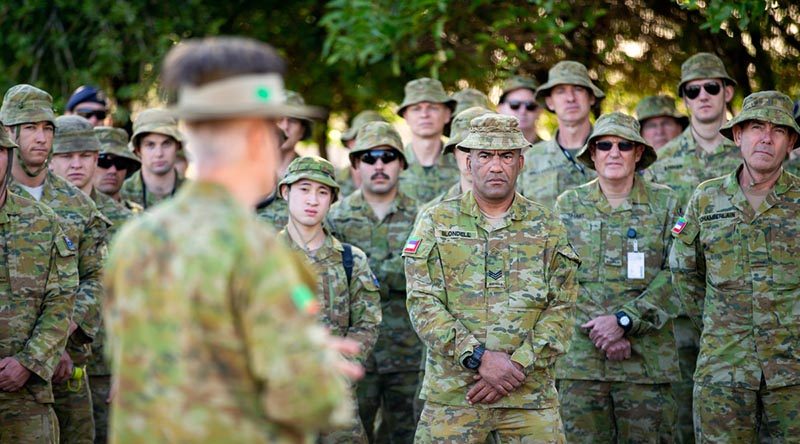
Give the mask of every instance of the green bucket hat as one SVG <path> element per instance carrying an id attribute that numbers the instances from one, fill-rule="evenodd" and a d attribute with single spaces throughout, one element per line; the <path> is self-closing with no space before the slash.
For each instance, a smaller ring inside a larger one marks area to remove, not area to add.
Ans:
<path id="1" fill-rule="evenodd" d="M 7 131 L 0 127 L 0 147 L 10 149 L 18 148 L 18 146 L 10 137 Z"/>
<path id="2" fill-rule="evenodd" d="M 369 122 L 362 127 L 358 132 L 356 138 L 356 144 L 349 154 L 351 165 L 355 166 L 355 159 L 359 153 L 371 150 L 379 147 L 386 146 L 394 149 L 399 152 L 404 164 L 404 170 L 408 166 L 406 157 L 403 148 L 402 140 L 399 134 L 393 126 L 386 122 Z"/>
<path id="3" fill-rule="evenodd" d="M 86 151 L 97 152 L 101 152 L 101 145 L 94 131 L 92 124 L 86 118 L 76 115 L 57 116 L 55 123 L 56 127 L 53 143 L 53 154 L 61 154 Z"/>
<path id="4" fill-rule="evenodd" d="M 342 134 L 341 139 L 342 143 L 344 144 L 349 141 L 355 139 L 358 132 L 366 123 L 378 121 L 383 122 L 387 122 L 377 111 L 371 110 L 364 110 L 356 115 L 353 119 L 348 129 Z"/>
<path id="5" fill-rule="evenodd" d="M 546 108 L 545 98 L 550 95 L 550 90 L 556 86 L 561 85 L 575 85 L 582 86 L 589 89 L 597 100 L 599 100 L 605 97 L 604 92 L 594 84 L 589 76 L 587 68 L 581 63 L 567 60 L 559 62 L 548 71 L 548 81 L 536 89 L 535 100 L 542 106 Z"/>
<path id="6" fill-rule="evenodd" d="M 586 143 L 577 156 L 578 160 L 591 169 L 595 169 L 594 163 L 591 158 L 591 152 L 590 147 L 595 139 L 604 136 L 616 136 L 643 145 L 644 149 L 642 156 L 636 165 L 636 170 L 639 171 L 646 168 L 656 161 L 657 157 L 656 150 L 641 137 L 639 122 L 633 117 L 620 112 L 613 112 L 601 115 L 596 121 L 591 134 Z"/>
<path id="7" fill-rule="evenodd" d="M 0 122 L 7 126 L 13 126 L 25 123 L 32 123 L 45 121 L 55 124 L 56 117 L 53 108 L 53 100 L 51 95 L 43 90 L 27 84 L 20 84 L 12 87 L 5 93 L 0 111 Z"/>
<path id="8" fill-rule="evenodd" d="M 448 96 L 443 87 L 442 83 L 438 80 L 425 77 L 410 81 L 406 84 L 404 89 L 405 93 L 404 99 L 396 113 L 402 117 L 406 108 L 411 105 L 423 102 L 440 103 L 444 104 L 449 107 L 451 111 L 455 111 L 456 100 Z"/>
<path id="9" fill-rule="evenodd" d="M 93 128 L 101 146 L 100 154 L 110 154 L 128 159 L 135 162 L 140 165 L 141 161 L 128 147 L 128 137 L 127 133 L 124 129 L 102 126 Z"/>
<path id="10" fill-rule="evenodd" d="M 469 108 L 476 107 L 481 107 L 490 110 L 494 108 L 494 107 L 487 95 L 476 89 L 470 88 L 466 88 L 453 94 L 452 97 L 457 103 L 453 115 L 454 116 Z"/>
<path id="11" fill-rule="evenodd" d="M 291 185 L 303 179 L 311 180 L 330 187 L 333 189 L 335 202 L 340 187 L 335 179 L 335 169 L 332 163 L 325 159 L 317 156 L 303 156 L 295 159 L 291 162 L 283 178 L 279 183 L 279 187 L 285 185 Z"/>
<path id="12" fill-rule="evenodd" d="M 676 110 L 675 100 L 671 97 L 663 95 L 656 96 L 649 96 L 639 101 L 635 109 L 635 113 L 640 125 L 643 125 L 645 120 L 656 117 L 671 117 L 679 121 L 684 130 L 688 125 L 689 121 L 688 117 L 681 114 Z"/>
<path id="13" fill-rule="evenodd" d="M 504 102 L 505 96 L 511 92 L 520 89 L 527 89 L 536 94 L 536 91 L 539 86 L 538 82 L 534 79 L 530 77 L 518 75 L 515 75 L 507 79 L 506 79 L 502 86 L 501 95 L 499 99 L 499 103 Z"/>
<path id="14" fill-rule="evenodd" d="M 710 53 L 701 52 L 692 56 L 683 63 L 681 67 L 681 79 L 678 88 L 678 93 L 679 97 L 683 97 L 683 88 L 685 84 L 691 81 L 701 79 L 722 79 L 726 84 L 736 86 L 737 82 L 729 76 L 721 59 L 715 55 Z"/>
<path id="15" fill-rule="evenodd" d="M 532 146 L 525 138 L 519 127 L 519 122 L 516 117 L 492 113 L 487 113 L 474 118 L 470 121 L 469 132 L 465 139 L 455 146 L 463 151 L 474 149 L 483 150 L 506 150 L 525 149 Z"/>
<path id="16" fill-rule="evenodd" d="M 171 137 L 181 144 L 184 140 L 178 129 L 178 123 L 173 113 L 165 109 L 157 108 L 151 108 L 141 112 L 133 122 L 133 135 L 130 141 L 130 149 L 135 152 L 143 136 L 148 133 L 155 133 Z"/>
<path id="17" fill-rule="evenodd" d="M 800 146 L 800 127 L 794 118 L 793 113 L 794 104 L 788 96 L 778 91 L 762 91 L 751 94 L 744 99 L 742 110 L 738 115 L 729 121 L 720 128 L 720 133 L 728 139 L 733 140 L 733 127 L 750 120 L 756 120 L 788 127 L 798 134 L 798 138 L 793 149 Z"/>
<path id="18" fill-rule="evenodd" d="M 443 154 L 447 154 L 453 152 L 457 145 L 465 139 L 469 135 L 470 122 L 475 118 L 479 116 L 492 113 L 491 110 L 479 106 L 476 106 L 466 109 L 457 114 L 452 121 L 451 134 L 450 138 L 444 146 Z"/>

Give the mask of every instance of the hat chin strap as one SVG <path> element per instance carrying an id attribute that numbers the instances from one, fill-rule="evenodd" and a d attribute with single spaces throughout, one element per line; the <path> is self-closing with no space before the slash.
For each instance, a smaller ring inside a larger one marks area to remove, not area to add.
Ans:
<path id="1" fill-rule="evenodd" d="M 32 178 L 36 177 L 44 171 L 48 167 L 50 159 L 52 158 L 52 149 L 51 149 L 47 159 L 42 166 L 32 172 L 25 163 L 21 156 L 21 148 L 17 148 L 16 156 L 22 170 L 27 176 Z M 15 125 L 15 142 L 19 146 L 20 127 L 19 125 Z"/>

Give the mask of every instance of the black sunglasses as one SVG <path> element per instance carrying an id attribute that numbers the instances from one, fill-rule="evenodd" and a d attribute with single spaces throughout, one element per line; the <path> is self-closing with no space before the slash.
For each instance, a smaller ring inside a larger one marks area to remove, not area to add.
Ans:
<path id="1" fill-rule="evenodd" d="M 76 114 L 87 119 L 94 117 L 99 120 L 103 120 L 107 117 L 107 112 L 103 110 L 76 109 Z"/>
<path id="2" fill-rule="evenodd" d="M 100 168 L 107 169 L 113 166 L 118 170 L 126 170 L 133 166 L 134 162 L 126 158 L 107 154 L 102 154 L 98 156 L 97 166 Z"/>
<path id="3" fill-rule="evenodd" d="M 512 100 L 507 102 L 509 107 L 513 110 L 519 110 L 520 106 L 524 106 L 527 111 L 534 111 L 538 105 L 533 101 L 524 101 Z"/>
<path id="4" fill-rule="evenodd" d="M 387 164 L 398 159 L 400 154 L 394 150 L 371 150 L 360 154 L 359 159 L 363 162 L 370 165 L 374 165 L 379 159 L 382 163 Z"/>
<path id="5" fill-rule="evenodd" d="M 599 141 L 594 144 L 595 148 L 600 151 L 610 151 L 614 145 L 618 146 L 619 151 L 624 152 L 630 151 L 634 149 L 637 145 L 636 143 L 628 141 L 613 142 L 609 141 Z"/>
<path id="6" fill-rule="evenodd" d="M 710 82 L 702 85 L 689 85 L 684 87 L 684 92 L 687 98 L 691 99 L 691 100 L 695 99 L 700 95 L 701 89 L 705 89 L 705 90 L 710 96 L 715 96 L 721 92 L 722 86 L 717 82 Z"/>

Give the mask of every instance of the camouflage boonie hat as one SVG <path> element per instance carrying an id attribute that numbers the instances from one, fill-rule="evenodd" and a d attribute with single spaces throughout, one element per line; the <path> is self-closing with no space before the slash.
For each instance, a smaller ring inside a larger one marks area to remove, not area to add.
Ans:
<path id="1" fill-rule="evenodd" d="M 457 114 L 452 121 L 451 134 L 450 138 L 444 146 L 443 152 L 446 154 L 453 152 L 457 145 L 465 139 L 469 135 L 470 122 L 476 117 L 486 114 L 492 113 L 492 111 L 488 109 L 479 106 L 475 106 L 464 110 Z"/>
<path id="2" fill-rule="evenodd" d="M 304 132 L 301 140 L 306 140 L 311 137 L 313 129 L 313 122 L 306 113 L 294 113 L 290 111 L 286 113 L 286 117 L 297 119 L 303 123 L 304 128 Z M 285 91 L 286 96 L 284 104 L 290 106 L 295 109 L 302 109 L 306 108 L 306 103 L 303 97 L 298 92 L 290 90 Z"/>
<path id="3" fill-rule="evenodd" d="M 356 138 L 356 146 L 350 151 L 349 156 L 352 165 L 355 166 L 355 159 L 359 153 L 385 146 L 395 149 L 399 152 L 404 165 L 404 169 L 407 168 L 407 160 L 404 153 L 402 140 L 399 134 L 393 126 L 386 122 L 369 122 L 362 127 L 358 132 Z"/>
<path id="4" fill-rule="evenodd" d="M 366 123 L 377 121 L 386 122 L 386 121 L 377 111 L 371 110 L 366 110 L 357 114 L 353 119 L 348 129 L 341 135 L 341 140 L 344 144 L 349 141 L 355 139 L 358 132 Z"/>
<path id="5" fill-rule="evenodd" d="M 0 111 L 0 122 L 7 126 L 13 126 L 25 123 L 48 122 L 55 124 L 56 117 L 53 108 L 53 100 L 51 95 L 43 90 L 27 84 L 20 84 L 12 87 L 5 93 Z"/>
<path id="6" fill-rule="evenodd" d="M 0 147 L 10 149 L 18 148 L 18 146 L 10 137 L 8 133 L 4 128 L 0 128 Z"/>
<path id="7" fill-rule="evenodd" d="M 456 104 L 456 100 L 448 96 L 443 87 L 442 83 L 438 80 L 425 77 L 410 81 L 406 84 L 404 89 L 405 93 L 404 99 L 396 113 L 402 117 L 406 108 L 411 105 L 423 102 L 439 103 L 444 104 L 449 107 L 451 111 L 454 111 Z"/>
<path id="8" fill-rule="evenodd" d="M 685 84 L 691 81 L 701 79 L 721 79 L 727 84 L 736 86 L 737 82 L 729 76 L 721 59 L 715 55 L 710 53 L 701 52 L 692 56 L 683 63 L 681 67 L 681 79 L 678 85 L 678 93 L 679 97 L 683 97 L 683 88 Z"/>
<path id="9" fill-rule="evenodd" d="M 452 97 L 457 103 L 453 115 L 454 116 L 469 108 L 475 107 L 479 107 L 491 110 L 494 107 L 486 94 L 476 89 L 470 88 L 466 88 L 453 94 Z"/>
<path id="10" fill-rule="evenodd" d="M 311 180 L 322 184 L 331 187 L 334 193 L 334 202 L 340 188 L 335 179 L 335 169 L 332 163 L 322 157 L 314 156 L 305 156 L 294 159 L 290 164 L 283 178 L 279 183 L 279 187 L 283 185 L 291 185 L 303 179 Z"/>
<path id="11" fill-rule="evenodd" d="M 720 128 L 720 133 L 728 139 L 733 140 L 733 127 L 750 120 L 755 120 L 788 127 L 795 132 L 798 136 L 793 149 L 800 146 L 800 127 L 794 118 L 793 113 L 794 104 L 788 96 L 780 92 L 774 91 L 762 91 L 751 94 L 744 99 L 742 110 L 738 115 L 729 121 Z"/>
<path id="12" fill-rule="evenodd" d="M 116 156 L 125 158 L 135 162 L 140 165 L 140 160 L 128 147 L 128 137 L 127 133 L 124 129 L 102 126 L 93 128 L 101 146 L 100 154 L 112 154 Z"/>
<path id="13" fill-rule="evenodd" d="M 546 108 L 545 97 L 549 96 L 551 89 L 559 85 L 576 85 L 584 87 L 590 90 L 596 99 L 599 100 L 605 97 L 604 92 L 594 84 L 589 76 L 587 68 L 581 63 L 567 60 L 559 62 L 548 71 L 548 81 L 536 89 L 535 100 L 542 106 Z"/>
<path id="14" fill-rule="evenodd" d="M 88 120 L 83 117 L 76 115 L 67 115 L 56 118 L 56 126 L 53 143 L 53 154 L 60 154 L 89 151 L 93 152 L 97 152 L 101 151 L 101 145 L 94 131 L 93 126 Z"/>
<path id="15" fill-rule="evenodd" d="M 613 112 L 607 114 L 601 115 L 596 121 L 591 134 L 586 143 L 577 156 L 578 160 L 588 167 L 594 170 L 595 166 L 591 156 L 591 152 L 590 147 L 595 139 L 604 136 L 616 136 L 632 142 L 640 144 L 644 146 L 644 150 L 640 159 L 635 166 L 637 171 L 643 170 L 656 161 L 657 157 L 656 150 L 641 137 L 639 122 L 633 117 L 620 112 Z"/>
<path id="16" fill-rule="evenodd" d="M 676 110 L 675 100 L 671 97 L 663 95 L 649 96 L 639 101 L 635 109 L 635 113 L 640 125 L 643 125 L 645 120 L 656 117 L 671 117 L 677 120 L 684 129 L 688 126 L 689 122 L 688 117 L 681 114 Z"/>
<path id="17" fill-rule="evenodd" d="M 518 75 L 516 75 L 509 78 L 503 83 L 501 95 L 499 99 L 499 103 L 504 102 L 505 96 L 511 92 L 520 89 L 527 89 L 536 94 L 536 91 L 539 86 L 538 82 L 534 79 L 530 77 Z"/>
<path id="18" fill-rule="evenodd" d="M 525 138 L 519 127 L 519 120 L 515 117 L 493 113 L 489 113 L 474 118 L 470 121 L 469 132 L 465 139 L 455 146 L 462 150 L 469 150 L 473 149 L 484 150 L 509 150 L 524 149 L 532 146 Z"/>
<path id="19" fill-rule="evenodd" d="M 178 122 L 174 115 L 165 109 L 157 108 L 151 108 L 141 112 L 133 122 L 133 134 L 130 141 L 130 150 L 135 151 L 138 147 L 141 137 L 148 133 L 155 133 L 171 137 L 179 143 L 183 143 L 183 138 L 178 129 Z"/>

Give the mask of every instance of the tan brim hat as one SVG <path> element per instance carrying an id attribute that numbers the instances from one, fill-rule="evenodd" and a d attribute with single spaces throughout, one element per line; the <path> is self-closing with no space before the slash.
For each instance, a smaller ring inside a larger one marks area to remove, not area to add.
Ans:
<path id="1" fill-rule="evenodd" d="M 53 145 L 52 150 L 53 154 L 62 154 L 87 151 L 98 152 L 102 149 L 99 139 L 98 139 L 91 123 L 86 119 L 77 115 L 65 115 L 56 118 L 56 128 L 53 140 Z"/>
<path id="2" fill-rule="evenodd" d="M 425 102 L 445 104 L 453 113 L 457 104 L 455 99 L 448 96 L 439 80 L 428 78 L 420 78 L 411 81 L 406 84 L 404 89 L 405 93 L 403 101 L 397 110 L 397 114 L 402 117 L 406 108 L 412 105 Z"/>
<path id="3" fill-rule="evenodd" d="M 591 152 L 590 147 L 597 138 L 604 136 L 614 136 L 643 145 L 644 149 L 642 156 L 636 165 L 636 170 L 639 171 L 644 169 L 653 164 L 657 158 L 656 150 L 641 137 L 638 120 L 621 112 L 613 112 L 600 116 L 596 121 L 591 134 L 586 143 L 578 154 L 577 159 L 582 163 L 591 169 L 595 170 L 594 162 L 591 157 Z"/>
<path id="4" fill-rule="evenodd" d="M 727 72 L 722 60 L 714 54 L 701 52 L 694 55 L 685 61 L 681 67 L 681 79 L 677 87 L 679 97 L 683 97 L 683 88 L 685 84 L 691 81 L 703 79 L 721 79 L 724 83 L 735 86 L 737 83 Z"/>
<path id="5" fill-rule="evenodd" d="M 543 107 L 547 108 L 545 98 L 550 95 L 550 90 L 559 85 L 576 85 L 584 87 L 590 90 L 595 98 L 599 100 L 605 97 L 604 92 L 593 83 L 585 66 L 578 62 L 570 61 L 562 61 L 553 66 L 549 71 L 548 76 L 548 81 L 537 88 L 535 95 L 535 100 Z"/>
<path id="6" fill-rule="evenodd" d="M 671 117 L 677 120 L 684 129 L 688 126 L 689 122 L 688 117 L 678 112 L 675 105 L 675 101 L 672 97 L 660 95 L 658 96 L 650 96 L 643 99 L 638 103 L 635 109 L 635 114 L 641 127 L 647 119 L 658 117 Z"/>
<path id="7" fill-rule="evenodd" d="M 383 147 L 388 147 L 397 151 L 403 161 L 404 169 L 408 167 L 407 159 L 405 155 L 401 137 L 391 124 L 387 122 L 374 121 L 366 124 L 359 130 L 356 139 L 356 146 L 350 151 L 349 156 L 352 165 L 354 166 L 354 160 L 360 153 Z"/>
<path id="8" fill-rule="evenodd" d="M 279 187 L 285 185 L 291 185 L 301 180 L 305 179 L 313 181 L 329 187 L 334 191 L 334 202 L 340 188 L 335 179 L 335 168 L 330 162 L 320 157 L 314 156 L 304 156 L 295 159 L 290 164 L 284 177 L 279 183 Z"/>
<path id="9" fill-rule="evenodd" d="M 470 121 L 469 133 L 464 140 L 456 145 L 457 148 L 463 150 L 485 150 L 500 151 L 522 149 L 528 148 L 532 145 L 526 140 L 519 127 L 519 120 L 515 117 L 493 113 L 489 113 L 476 117 Z"/>
<path id="10" fill-rule="evenodd" d="M 793 103 L 790 98 L 786 95 L 777 91 L 760 91 L 752 94 L 746 97 L 743 103 L 742 111 L 735 117 L 723 125 L 720 129 L 720 133 L 728 139 L 733 140 L 733 127 L 747 121 L 754 120 L 771 123 L 775 125 L 785 126 L 793 130 L 798 136 L 793 149 L 797 148 L 800 144 L 800 127 L 794 118 L 793 113 Z"/>

